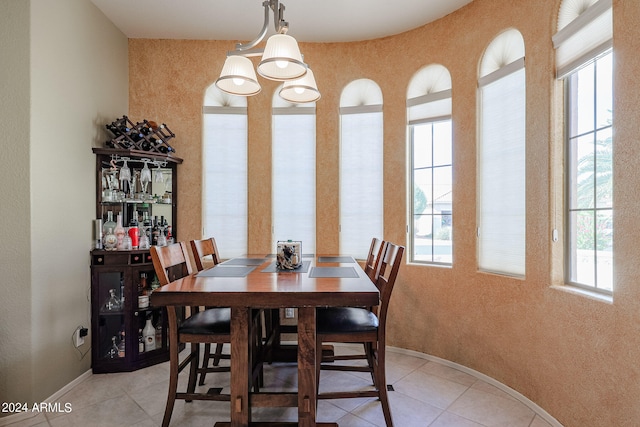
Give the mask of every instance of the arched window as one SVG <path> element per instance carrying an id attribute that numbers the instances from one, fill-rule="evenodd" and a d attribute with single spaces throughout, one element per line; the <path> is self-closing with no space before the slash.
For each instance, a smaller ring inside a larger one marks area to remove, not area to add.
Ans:
<path id="1" fill-rule="evenodd" d="M 410 262 L 451 265 L 452 261 L 452 216 L 453 212 L 452 205 L 452 141 L 451 100 L 452 88 L 450 72 L 443 66 L 436 63 L 420 69 L 411 79 L 407 94 L 407 112 L 408 122 L 410 175 L 409 180 L 409 232 Z"/>
<path id="2" fill-rule="evenodd" d="M 302 241 L 302 249 L 304 253 L 315 253 L 316 235 L 316 141 L 315 137 L 316 133 L 315 103 L 291 104 L 277 96 L 278 88 L 272 102 L 272 211 L 273 236 L 272 246 L 275 252 L 277 241 L 288 240 Z"/>
<path id="3" fill-rule="evenodd" d="M 479 128 L 478 155 L 478 262 L 480 270 L 516 276 L 525 276 L 526 217 L 525 133 L 526 111 L 525 86 L 524 41 L 519 31 L 511 29 L 500 34 L 489 44 L 481 60 L 479 74 Z"/>
<path id="4" fill-rule="evenodd" d="M 373 237 L 383 238 L 383 128 L 382 93 L 379 87 L 374 81 L 367 79 L 359 79 L 350 83 L 343 89 L 340 101 L 340 252 L 352 255 L 360 259 L 365 259 Z"/>
<path id="5" fill-rule="evenodd" d="M 558 32 L 552 37 L 556 51 L 556 71 L 558 78 L 564 81 L 566 99 L 564 116 L 565 130 L 565 170 L 566 181 L 565 239 L 566 256 L 565 282 L 610 294 L 613 289 L 613 134 L 612 130 L 613 112 L 612 0 L 562 0 L 558 17 Z"/>
<path id="6" fill-rule="evenodd" d="M 206 90 L 203 111 L 203 237 L 215 237 L 222 258 L 230 258 L 247 253 L 247 220 L 248 216 L 247 191 L 247 103 L 246 98 L 227 94 L 219 90 L 214 84 Z"/>

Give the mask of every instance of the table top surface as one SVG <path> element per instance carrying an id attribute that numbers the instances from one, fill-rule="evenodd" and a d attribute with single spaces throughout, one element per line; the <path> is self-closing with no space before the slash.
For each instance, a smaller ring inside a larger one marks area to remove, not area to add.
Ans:
<path id="1" fill-rule="evenodd" d="M 230 262 L 217 265 L 212 270 L 238 268 L 238 277 L 230 276 L 231 272 L 218 270 L 218 275 L 210 276 L 216 271 L 206 270 L 177 280 L 155 290 L 151 295 L 151 304 L 156 306 L 175 305 L 198 305 L 228 307 L 236 306 L 269 308 L 315 306 L 373 306 L 378 304 L 379 294 L 378 290 L 357 262 L 317 262 L 317 258 L 304 257 L 302 261 L 310 261 L 310 267 L 303 272 L 289 271 L 281 271 L 273 272 L 272 263 L 276 260 L 267 256 L 247 256 L 230 260 Z M 314 273 L 327 272 L 329 276 L 341 275 L 346 277 L 311 277 L 315 268 L 321 268 Z M 247 260 L 247 266 L 243 266 L 241 260 Z"/>

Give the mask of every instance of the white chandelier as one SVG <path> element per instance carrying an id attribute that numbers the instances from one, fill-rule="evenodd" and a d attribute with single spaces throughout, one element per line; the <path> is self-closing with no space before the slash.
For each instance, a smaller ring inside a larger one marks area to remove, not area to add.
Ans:
<path id="1" fill-rule="evenodd" d="M 257 67 L 258 74 L 267 79 L 284 82 L 279 94 L 285 100 L 292 103 L 304 103 L 317 101 L 320 96 L 312 71 L 303 60 L 296 40 L 287 34 L 288 24 L 283 18 L 285 6 L 277 0 L 265 0 L 262 4 L 265 10 L 263 28 L 255 40 L 245 44 L 238 43 L 235 50 L 228 53 L 219 78 L 215 83 L 217 87 L 223 91 L 234 95 L 247 96 L 255 95 L 261 91 L 261 87 L 259 83 L 251 61 L 249 57 L 263 55 Z M 262 41 L 266 35 L 269 21 L 269 9 L 273 10 L 275 28 L 277 33 L 269 38 L 264 49 L 255 49 L 256 45 Z"/>

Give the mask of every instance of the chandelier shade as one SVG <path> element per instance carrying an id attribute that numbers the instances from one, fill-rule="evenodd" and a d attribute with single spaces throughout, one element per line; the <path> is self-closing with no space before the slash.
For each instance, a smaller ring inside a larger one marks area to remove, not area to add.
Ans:
<path id="1" fill-rule="evenodd" d="M 262 57 L 262 59 L 257 68 L 259 74 L 268 79 L 279 81 L 285 81 L 295 79 L 304 75 L 307 71 L 307 67 L 303 60 L 296 40 L 292 37 L 286 34 L 275 34 L 268 39 Z"/>
<path id="2" fill-rule="evenodd" d="M 259 83 L 251 61 L 249 58 L 237 55 L 231 55 L 226 58 L 220 77 L 215 83 L 217 87 L 225 92 L 236 95 L 245 96 L 255 95 L 261 91 L 261 87 Z"/>
<path id="3" fill-rule="evenodd" d="M 317 101 L 322 96 L 318 90 L 314 75 L 311 69 L 307 67 L 307 71 L 305 75 L 298 79 L 288 81 L 284 82 L 279 94 L 285 100 L 292 103 L 305 103 Z"/>
<path id="4" fill-rule="evenodd" d="M 255 95 L 261 91 L 261 87 L 257 79 L 256 72 L 249 57 L 261 56 L 261 60 L 257 67 L 257 73 L 263 77 L 272 80 L 286 82 L 278 93 L 287 101 L 293 103 L 313 102 L 321 97 L 313 75 L 304 61 L 297 42 L 293 37 L 287 34 L 289 23 L 284 20 L 284 14 L 285 6 L 277 0 L 264 0 L 262 4 L 264 8 L 264 22 L 261 31 L 253 41 L 244 44 L 238 43 L 235 50 L 228 53 L 220 76 L 214 84 L 221 90 L 232 95 L 247 96 Z M 264 49 L 255 48 L 266 36 L 269 22 L 270 10 L 273 11 L 276 34 L 268 38 Z"/>

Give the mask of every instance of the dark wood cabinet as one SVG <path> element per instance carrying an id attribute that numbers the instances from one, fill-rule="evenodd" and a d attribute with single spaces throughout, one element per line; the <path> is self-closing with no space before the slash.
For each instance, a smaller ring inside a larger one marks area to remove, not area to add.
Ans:
<path id="1" fill-rule="evenodd" d="M 150 290 L 154 284 L 155 274 L 149 249 L 111 250 L 98 248 L 91 251 L 91 310 L 92 371 L 98 373 L 132 371 L 169 360 L 166 310 L 161 307 L 145 306 L 144 298 L 138 299 L 141 282 Z M 177 165 L 183 161 L 171 155 L 134 150 L 93 148 L 96 158 L 96 217 L 106 221 L 110 210 L 115 221 L 119 213 L 122 217 L 125 230 L 136 213 L 138 217 L 165 218 L 173 236 L 176 237 L 177 202 Z M 154 329 L 155 348 L 151 350 L 150 346 L 140 341 L 141 333 L 149 323 Z M 125 159 L 132 176 L 131 180 L 113 182 L 124 164 Z M 140 176 L 145 165 L 153 171 L 151 180 L 144 189 L 140 182 Z"/>

